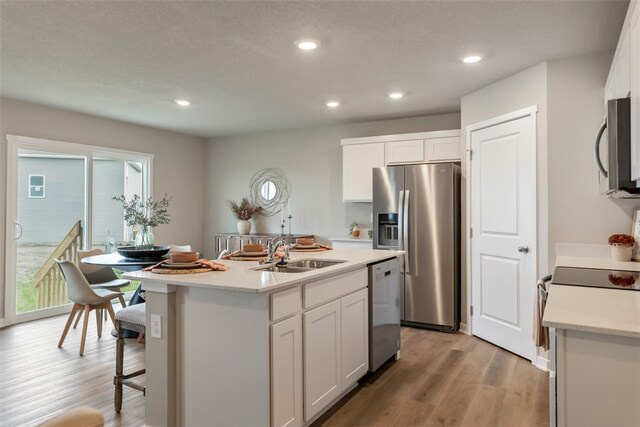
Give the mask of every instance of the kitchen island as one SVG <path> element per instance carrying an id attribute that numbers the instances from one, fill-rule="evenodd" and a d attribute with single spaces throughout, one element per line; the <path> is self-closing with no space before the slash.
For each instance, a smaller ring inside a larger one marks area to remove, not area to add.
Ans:
<path id="1" fill-rule="evenodd" d="M 552 365 L 550 382 L 551 426 L 621 426 L 640 425 L 640 307 L 640 291 L 561 285 L 551 283 L 542 324 L 556 330 L 552 334 L 551 357 Z M 559 256 L 555 266 L 604 270 L 611 280 L 615 280 L 615 276 L 640 279 L 640 262 L 618 262 L 602 258 Z"/>
<path id="2" fill-rule="evenodd" d="M 163 275 L 140 271 L 125 274 L 126 279 L 141 280 L 147 303 L 145 424 L 151 426 L 179 425 L 272 426 L 307 426 L 357 385 L 357 381 L 368 370 L 368 265 L 400 256 L 403 252 L 356 249 L 327 251 L 322 253 L 292 253 L 292 260 L 309 259 L 338 260 L 345 262 L 305 272 L 285 273 L 258 271 L 256 262 L 221 261 L 231 267 L 228 271 L 180 275 Z"/>

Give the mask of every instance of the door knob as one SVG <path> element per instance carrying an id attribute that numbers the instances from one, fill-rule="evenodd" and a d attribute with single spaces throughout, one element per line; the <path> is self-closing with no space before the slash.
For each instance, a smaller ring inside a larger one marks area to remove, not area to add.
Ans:
<path id="1" fill-rule="evenodd" d="M 528 253 L 529 251 L 529 247 L 525 245 L 518 247 L 518 252 L 524 253 Z"/>

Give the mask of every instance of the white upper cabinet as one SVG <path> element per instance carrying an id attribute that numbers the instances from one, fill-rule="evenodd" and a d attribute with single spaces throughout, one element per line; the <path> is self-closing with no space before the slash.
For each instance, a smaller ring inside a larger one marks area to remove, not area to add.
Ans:
<path id="1" fill-rule="evenodd" d="M 393 165 L 460 161 L 462 152 L 460 133 L 459 129 L 451 130 L 354 138 L 342 139 L 341 143 L 343 150 L 343 202 L 372 202 L 372 168 Z"/>
<path id="2" fill-rule="evenodd" d="M 461 149 L 462 149 L 460 136 L 447 137 L 431 138 L 425 140 L 427 162 L 443 162 L 460 161 L 461 157 Z"/>
<path id="3" fill-rule="evenodd" d="M 397 164 L 420 163 L 425 162 L 424 139 L 418 139 L 414 140 L 393 141 L 385 144 L 385 156 L 386 164 Z"/>
<path id="4" fill-rule="evenodd" d="M 343 201 L 364 202 L 372 202 L 372 169 L 378 167 L 384 167 L 384 152 L 385 148 L 383 143 L 365 144 L 343 145 Z"/>
<path id="5" fill-rule="evenodd" d="M 629 43 L 629 72 L 631 99 L 631 139 L 632 179 L 636 180 L 640 180 L 640 3 L 637 1 L 630 4 L 630 8 L 635 5 L 635 9 L 629 21 L 629 28 L 628 33 Z M 626 31 L 624 27 L 623 33 Z"/>

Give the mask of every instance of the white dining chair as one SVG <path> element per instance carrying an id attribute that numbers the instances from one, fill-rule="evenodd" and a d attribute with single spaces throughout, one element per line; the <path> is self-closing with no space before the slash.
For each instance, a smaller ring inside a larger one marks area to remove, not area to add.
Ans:
<path id="1" fill-rule="evenodd" d="M 111 301 L 122 296 L 122 292 L 116 292 L 103 289 L 92 288 L 79 268 L 72 261 L 54 259 L 61 270 L 67 284 L 67 295 L 70 301 L 74 303 L 58 344 L 59 349 L 63 344 L 71 324 L 77 311 L 84 311 L 84 318 L 80 349 L 80 355 L 83 356 L 89 317 L 91 311 L 96 310 L 97 312 L 96 316 L 98 337 L 101 338 L 102 328 L 102 321 L 101 310 L 107 310 L 115 327 L 115 315 Z"/>
<path id="2" fill-rule="evenodd" d="M 105 254 L 102 250 L 98 248 L 90 250 L 82 250 L 78 251 L 78 267 L 89 283 L 92 288 L 101 289 L 106 289 L 112 291 L 121 292 L 121 289 L 129 286 L 131 282 L 128 280 L 118 278 L 112 268 L 104 266 L 85 264 L 81 262 L 82 259 L 91 256 L 95 256 Z M 120 296 L 119 300 L 123 308 L 127 307 L 123 296 Z"/>

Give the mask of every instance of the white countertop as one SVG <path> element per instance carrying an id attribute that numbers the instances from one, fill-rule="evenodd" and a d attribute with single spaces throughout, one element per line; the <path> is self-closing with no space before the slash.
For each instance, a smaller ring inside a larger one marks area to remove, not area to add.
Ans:
<path id="1" fill-rule="evenodd" d="M 151 283 L 168 284 L 178 286 L 189 286 L 247 292 L 268 292 L 317 280 L 321 278 L 363 267 L 369 264 L 392 258 L 402 254 L 402 251 L 359 249 L 339 249 L 316 253 L 291 253 L 291 260 L 311 259 L 346 260 L 346 262 L 323 268 L 301 273 L 280 273 L 259 271 L 253 270 L 258 266 L 258 262 L 221 260 L 216 261 L 230 266 L 228 271 L 215 271 L 207 273 L 166 275 L 140 271 L 126 273 L 123 277 L 132 280 L 139 280 L 143 282 L 143 289 L 145 283 Z"/>
<path id="2" fill-rule="evenodd" d="M 329 238 L 330 241 L 351 242 L 362 242 L 369 243 L 373 241 L 373 239 L 368 237 L 364 238 L 359 238 L 339 237 L 333 237 Z"/>
<path id="3" fill-rule="evenodd" d="M 568 329 L 607 334 L 640 338 L 640 292 L 635 291 L 560 285 L 550 285 L 549 294 L 543 318 L 543 325 L 560 329 Z M 619 262 L 603 258 L 573 257 L 559 256 L 556 261 L 556 266 L 574 267 L 634 271 L 640 271 L 640 262 Z"/>

